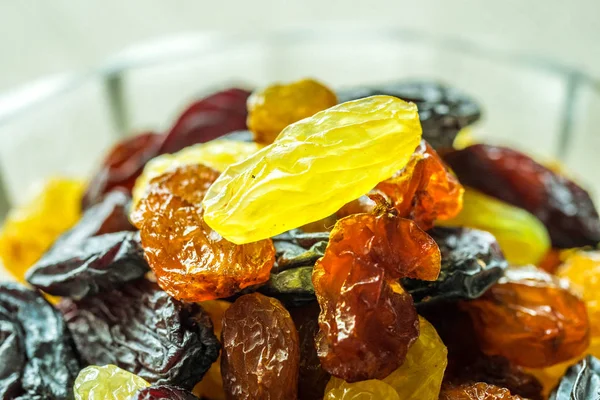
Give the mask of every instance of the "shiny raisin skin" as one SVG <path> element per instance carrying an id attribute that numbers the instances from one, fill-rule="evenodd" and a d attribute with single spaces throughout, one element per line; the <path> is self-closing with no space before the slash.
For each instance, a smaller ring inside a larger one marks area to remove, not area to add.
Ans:
<path id="1" fill-rule="evenodd" d="M 499 246 L 494 237 L 488 232 L 465 228 L 448 228 L 438 227 L 427 232 L 439 246 L 441 254 L 441 267 L 440 274 L 437 280 L 431 282 L 412 279 L 403 279 L 402 284 L 406 291 L 412 295 L 415 302 L 425 302 L 456 299 L 473 299 L 480 296 L 503 276 L 503 272 L 507 265 Z"/>
<path id="2" fill-rule="evenodd" d="M 585 351 L 590 342 L 590 328 L 585 303 L 565 286 L 565 282 L 551 276 L 533 267 L 508 268 L 505 277 L 478 299 L 462 303 L 463 309 L 470 313 L 480 346 L 485 354 L 503 356 L 517 365 L 532 368 L 546 367 L 574 358 Z"/>
<path id="3" fill-rule="evenodd" d="M 349 89 L 338 91 L 339 102 L 343 102 L 373 95 L 389 95 L 417 104 L 419 116 L 423 130 L 423 138 L 429 142 L 435 149 L 446 149 L 451 148 L 455 138 L 460 130 L 477 121 L 481 116 L 481 108 L 471 97 L 455 88 L 436 82 L 414 81 L 407 81 L 373 87 Z"/>
<path id="4" fill-rule="evenodd" d="M 165 134 L 146 133 L 124 140 L 113 147 L 103 162 L 101 167 L 91 180 L 83 200 L 83 207 L 87 208 L 100 201 L 103 195 L 115 189 L 122 189 L 130 194 L 138 176 L 142 173 L 145 164 L 154 157 L 161 154 L 176 152 L 187 146 L 208 141 L 234 131 L 246 128 L 246 101 L 250 93 L 244 90 L 234 88 L 213 94 L 190 105 L 181 115 L 170 130 Z"/>
<path id="5" fill-rule="evenodd" d="M 319 321 L 320 330 L 317 340 L 317 350 L 323 366 L 328 372 L 349 382 L 385 377 L 401 365 L 411 344 L 415 341 L 419 333 L 419 324 L 412 297 L 402 289 L 397 280 L 403 277 L 431 280 L 438 278 L 440 263 L 439 249 L 433 240 L 412 221 L 398 217 L 392 209 L 377 214 L 355 214 L 338 221 L 331 233 L 331 237 L 324 256 L 316 263 L 313 274 L 313 282 L 321 310 Z"/>
<path id="6" fill-rule="evenodd" d="M 98 365 L 112 364 L 137 375 L 153 384 L 177 385 L 190 390 L 199 380 L 219 355 L 219 344 L 213 333 L 212 323 L 201 307 L 195 304 L 180 303 L 158 288 L 156 284 L 143 279 L 126 284 L 118 289 L 87 297 L 80 301 L 63 300 L 59 305 L 82 358 L 87 364 Z"/>
<path id="7" fill-rule="evenodd" d="M 290 313 L 293 319 L 299 335 L 300 351 L 298 393 L 298 400 L 319 400 L 323 398 L 325 392 L 325 388 L 330 378 L 330 374 L 323 369 L 320 362 L 315 345 L 315 339 L 319 330 L 318 319 L 320 311 L 319 304 L 314 301 L 306 305 L 307 306 L 291 308 Z"/>
<path id="8" fill-rule="evenodd" d="M 156 275 L 160 287 L 179 300 L 193 302 L 222 298 L 234 295 L 243 288 L 267 281 L 274 262 L 275 252 L 271 239 L 240 245 L 235 244 L 222 237 L 205 223 L 201 203 L 206 191 L 220 173 L 199 163 L 181 166 L 151 180 L 148 190 L 131 216 L 133 223 L 140 228 L 142 244 L 148 263 Z"/>
<path id="9" fill-rule="evenodd" d="M 462 183 L 506 202 L 527 210 L 540 219 L 548 229 L 553 247 L 562 248 L 580 247 L 589 245 L 594 246 L 600 242 L 600 217 L 588 193 L 574 182 L 567 178 L 534 161 L 531 157 L 517 151 L 505 147 L 477 144 L 464 149 L 445 154 L 444 159 L 453 169 Z"/>
<path id="10" fill-rule="evenodd" d="M 171 386 L 161 385 L 163 386 L 153 386 L 139 390 L 130 400 L 197 400 L 199 399 L 187 390 Z"/>
<path id="11" fill-rule="evenodd" d="M 73 395 L 73 385 L 80 368 L 79 360 L 70 334 L 60 314 L 37 292 L 15 283 L 0 283 L 0 336 L 2 340 L 0 348 L 0 395 L 7 399 L 21 395 L 25 398 L 38 396 L 43 399 L 71 399 Z"/>
<path id="12" fill-rule="evenodd" d="M 224 387 L 228 399 L 288 399 L 293 400 L 297 399 L 300 349 L 298 333 L 289 312 L 275 299 L 257 293 L 253 293 L 239 297 L 224 314 L 222 337 L 223 349 L 221 363 Z"/>
<path id="13" fill-rule="evenodd" d="M 569 368 L 561 380 L 558 386 L 550 396 L 550 400 L 572 399 L 576 400 L 593 399 L 597 399 L 600 392 L 600 360 L 592 356 L 588 356 Z"/>
<path id="14" fill-rule="evenodd" d="M 407 165 L 390 178 L 378 184 L 375 188 L 375 193 L 382 193 L 390 199 L 401 217 L 412 219 L 424 230 L 428 230 L 432 228 L 436 220 L 446 220 L 456 216 L 462 208 L 462 198 L 464 189 L 457 179 L 446 167 L 444 163 L 428 143 L 423 140 L 416 149 Z"/>
<path id="15" fill-rule="evenodd" d="M 481 382 L 476 383 L 462 384 L 457 386 L 451 385 L 444 385 L 440 394 L 439 400 L 526 400 L 519 396 L 511 394 L 510 390 L 493 385 Z"/>

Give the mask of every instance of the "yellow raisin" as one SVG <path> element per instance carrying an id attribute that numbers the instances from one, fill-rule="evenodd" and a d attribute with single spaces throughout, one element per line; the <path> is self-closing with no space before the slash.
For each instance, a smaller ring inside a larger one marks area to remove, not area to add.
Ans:
<path id="1" fill-rule="evenodd" d="M 451 226 L 463 226 L 488 231 L 495 236 L 506 258 L 510 263 L 518 265 L 537 264 L 544 256 L 550 247 L 550 241 L 548 233 L 543 224 L 534 216 L 528 212 L 481 193 L 471 188 L 465 188 L 463 199 L 463 208 L 457 216 L 449 220 L 443 221 L 438 221 L 438 225 Z"/>
<path id="2" fill-rule="evenodd" d="M 44 182 L 36 191 L 34 196 L 27 203 L 12 209 L 7 216 L 0 234 L 0 258 L 4 266 L 16 279 L 23 281 L 26 270 L 35 263 L 60 235 L 70 228 L 79 220 L 81 213 L 81 200 L 84 188 L 84 181 L 57 177 Z"/>
<path id="3" fill-rule="evenodd" d="M 144 196 L 149 184 L 152 179 L 161 175 L 169 170 L 174 169 L 180 166 L 195 164 L 202 164 L 219 171 L 223 171 L 230 165 L 240 161 L 246 158 L 259 150 L 261 146 L 255 143 L 242 142 L 231 140 L 216 140 L 208 142 L 189 146 L 174 154 L 165 154 L 154 158 L 145 165 L 143 172 L 136 180 L 132 193 L 134 207 L 139 201 Z"/>
<path id="4" fill-rule="evenodd" d="M 287 126 L 291 124 L 337 104 L 337 98 L 334 92 L 322 84 L 312 79 L 304 79 L 287 84 L 275 84 L 256 91 L 249 98 L 247 104 L 248 112 L 247 125 L 254 134 L 255 141 L 264 144 L 271 144 L 282 130 Z"/>
<path id="5" fill-rule="evenodd" d="M 336 385 L 329 385 L 323 400 L 402 400 L 391 386 L 380 380 L 369 380 L 350 383 L 340 380 L 342 382 L 337 382 Z"/>
<path id="6" fill-rule="evenodd" d="M 203 202 L 205 209 L 204 219 L 209 226 L 228 240 L 240 244 L 257 241 L 329 216 L 350 201 L 368 192 L 378 183 L 390 177 L 405 166 L 420 141 L 421 129 L 416 106 L 391 96 L 374 96 L 338 105 L 289 126 L 282 131 L 275 142 L 241 162 L 228 167 L 209 189 Z"/>
<path id="7" fill-rule="evenodd" d="M 89 366 L 81 370 L 75 381 L 74 390 L 75 400 L 128 400 L 139 390 L 151 386 L 148 382 L 136 375 L 122 369 L 114 365 L 109 365 L 102 366 Z"/>

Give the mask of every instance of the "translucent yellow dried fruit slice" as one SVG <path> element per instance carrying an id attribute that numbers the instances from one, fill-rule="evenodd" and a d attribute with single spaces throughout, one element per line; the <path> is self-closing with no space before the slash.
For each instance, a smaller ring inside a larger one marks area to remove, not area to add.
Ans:
<path id="1" fill-rule="evenodd" d="M 75 400 L 128 400 L 139 390 L 150 386 L 150 384 L 138 376 L 122 369 L 114 365 L 106 365 L 104 366 L 89 366 L 81 370 L 75 381 L 74 390 Z"/>
<path id="2" fill-rule="evenodd" d="M 165 154 L 154 158 L 145 165 L 143 172 L 137 179 L 132 194 L 134 207 L 144 195 L 149 183 L 152 179 L 161 175 L 169 170 L 183 165 L 196 164 L 202 164 L 210 167 L 218 171 L 223 171 L 230 165 L 240 161 L 255 153 L 262 147 L 256 143 L 241 142 L 232 140 L 216 140 L 208 142 L 189 146 L 174 154 Z"/>
<path id="3" fill-rule="evenodd" d="M 227 239 L 238 244 L 257 241 L 329 216 L 350 201 L 361 196 L 405 166 L 420 140 L 422 134 L 416 106 L 391 96 L 374 96 L 343 103 L 323 111 L 289 126 L 282 131 L 275 142 L 241 162 L 227 168 L 209 190 L 204 200 L 205 213 L 204 218 L 208 225 Z"/>
<path id="4" fill-rule="evenodd" d="M 0 235 L 0 258 L 5 268 L 19 280 L 23 281 L 26 270 L 39 259 L 61 234 L 70 228 L 79 220 L 81 213 L 81 200 L 84 188 L 84 181 L 57 177 L 50 179 L 36 188 L 34 196 L 25 204 L 11 209 L 4 222 Z"/>
<path id="5" fill-rule="evenodd" d="M 405 400 L 438 400 L 441 386 L 447 364 L 447 349 L 433 326 L 425 319 L 419 316 L 420 328 L 420 336 L 410 348 L 403 364 L 381 381 L 393 387 L 399 398 Z M 335 388 L 351 385 L 339 378 L 332 377 L 327 386 L 326 392 Z"/>
<path id="6" fill-rule="evenodd" d="M 380 380 L 369 380 L 350 383 L 341 380 L 338 385 L 329 388 L 329 385 L 323 400 L 405 400 L 400 398 L 396 392 L 391 386 Z"/>
<path id="7" fill-rule="evenodd" d="M 537 264 L 544 256 L 550 247 L 550 241 L 548 233 L 543 224 L 534 216 L 528 212 L 481 193 L 471 188 L 465 187 L 465 192 L 463 198 L 463 208 L 457 216 L 449 220 L 443 221 L 437 221 L 437 224 L 447 226 L 463 226 L 488 231 L 495 236 L 506 258 L 510 263 L 518 265 Z"/>

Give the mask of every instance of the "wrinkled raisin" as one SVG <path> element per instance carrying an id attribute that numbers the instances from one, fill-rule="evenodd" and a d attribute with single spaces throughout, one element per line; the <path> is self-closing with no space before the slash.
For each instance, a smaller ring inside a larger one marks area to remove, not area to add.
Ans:
<path id="1" fill-rule="evenodd" d="M 149 386 L 150 384 L 138 376 L 111 364 L 103 366 L 89 366 L 83 369 L 78 375 L 74 385 L 75 400 L 119 400 L 130 399 L 138 390 Z"/>
<path id="2" fill-rule="evenodd" d="M 600 392 L 600 360 L 592 356 L 588 356 L 576 364 L 569 368 L 556 389 L 550 396 L 550 400 L 556 400 L 569 399 L 578 400 L 597 399 Z"/>
<path id="3" fill-rule="evenodd" d="M 197 400 L 199 399 L 187 390 L 171 386 L 161 385 L 163 386 L 153 386 L 139 390 L 130 400 Z"/>
<path id="4" fill-rule="evenodd" d="M 401 365 L 411 344 L 417 339 L 419 332 L 417 315 L 411 296 L 403 290 L 397 280 L 404 277 L 428 280 L 434 280 L 438 277 L 440 266 L 440 252 L 433 239 L 417 227 L 413 221 L 397 217 L 389 208 L 378 214 L 355 214 L 338 221 L 331 233 L 331 238 L 323 258 L 318 261 L 313 271 L 313 282 L 321 310 L 319 320 L 320 332 L 317 339 L 317 348 L 322 365 L 328 372 L 349 382 L 377 378 L 384 378 Z"/>
<path id="5" fill-rule="evenodd" d="M 565 282 L 551 276 L 533 267 L 508 268 L 505 277 L 478 299 L 462 303 L 462 307 L 470 314 L 482 349 L 487 355 L 500 355 L 521 366 L 536 368 L 548 366 L 571 359 L 584 351 L 589 346 L 590 330 L 585 303 L 568 289 Z"/>
<path id="6" fill-rule="evenodd" d="M 281 132 L 276 141 L 243 161 L 227 169 L 209 189 L 204 200 L 206 222 L 222 236 L 238 244 L 252 242 L 270 237 L 331 215 L 348 202 L 368 192 L 378 183 L 390 177 L 405 166 L 420 140 L 421 130 L 415 105 L 387 96 L 374 96 L 369 98 L 337 105 L 289 126 Z"/>
<path id="7" fill-rule="evenodd" d="M 451 148 L 454 140 L 460 130 L 478 120 L 481 116 L 481 108 L 471 97 L 457 89 L 438 82 L 408 81 L 382 85 L 374 87 L 347 89 L 338 92 L 339 101 L 343 102 L 374 95 L 389 95 L 417 104 L 419 116 L 423 130 L 423 137 L 436 149 L 442 149 Z"/>
<path id="8" fill-rule="evenodd" d="M 24 398 L 38 396 L 43 399 L 71 399 L 73 395 L 73 384 L 80 367 L 71 336 L 60 314 L 39 293 L 14 283 L 0 283 L 0 335 L 2 339 L 0 349 L 0 394 L 5 398 L 15 398 L 19 394 L 23 394 Z"/>
<path id="9" fill-rule="evenodd" d="M 339 384 L 329 390 L 325 395 L 324 400 L 377 400 L 381 399 L 392 400 L 402 400 L 391 386 L 384 382 L 379 380 L 369 380 L 352 383 L 350 383 L 340 380 Z"/>
<path id="10" fill-rule="evenodd" d="M 205 192 L 218 175 L 218 172 L 205 166 L 189 164 L 179 167 L 152 180 L 146 194 L 132 214 L 132 221 L 140 228 L 142 243 L 147 261 L 156 275 L 158 284 L 171 295 L 180 300 L 193 302 L 225 297 L 233 295 L 243 288 L 267 281 L 274 261 L 275 250 L 270 239 L 238 246 L 230 242 L 211 229 L 204 221 L 201 201 Z"/>
<path id="11" fill-rule="evenodd" d="M 479 297 L 491 286 L 503 276 L 503 271 L 507 265 L 498 244 L 493 236 L 487 232 L 465 228 L 448 228 L 438 227 L 428 232 L 439 246 L 441 254 L 441 267 L 440 274 L 437 280 L 431 282 L 412 279 L 402 279 L 402 285 L 413 297 L 416 302 L 423 302 L 463 298 L 472 299 Z"/>
<path id="12" fill-rule="evenodd" d="M 288 399 L 293 400 L 297 398 L 299 365 L 299 336 L 288 311 L 275 299 L 257 293 L 253 293 L 239 297 L 224 314 L 222 335 L 223 349 L 221 364 L 224 387 L 228 399 Z"/>
<path id="13" fill-rule="evenodd" d="M 444 385 L 440 394 L 439 400 L 524 400 L 523 398 L 517 395 L 512 395 L 510 390 L 493 385 L 481 382 L 476 383 L 461 384 L 457 386 L 451 385 Z"/>
<path id="14" fill-rule="evenodd" d="M 142 279 L 125 285 L 118 289 L 87 297 L 80 301 L 63 300 L 60 307 L 82 358 L 87 364 L 98 365 L 113 364 L 137 375 L 151 383 L 158 384 L 176 385 L 188 389 L 192 388 L 201 378 L 218 356 L 219 344 L 213 333 L 212 323 L 201 307 L 195 304 L 182 304 L 150 282 Z"/>
<path id="15" fill-rule="evenodd" d="M 561 248 L 579 247 L 589 245 L 594 246 L 600 242 L 600 218 L 588 193 L 574 182 L 536 162 L 527 155 L 505 147 L 478 144 L 446 154 L 444 158 L 450 165 L 463 183 L 506 202 L 527 210 L 540 219 L 547 228 L 554 247 Z"/>
<path id="16" fill-rule="evenodd" d="M 316 113 L 336 105 L 337 101 L 336 95 L 324 85 L 312 79 L 305 79 L 287 84 L 273 84 L 254 92 L 249 98 L 247 103 L 248 113 L 247 125 L 254 134 L 254 138 L 256 142 L 264 144 L 271 144 L 282 130 L 291 124 L 305 118 L 310 117 Z"/>

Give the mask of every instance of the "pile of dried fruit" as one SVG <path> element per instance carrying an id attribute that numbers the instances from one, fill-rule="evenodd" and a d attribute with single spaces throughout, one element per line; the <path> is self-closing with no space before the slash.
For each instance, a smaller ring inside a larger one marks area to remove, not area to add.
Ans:
<path id="1" fill-rule="evenodd" d="M 459 131 L 479 119 L 482 110 L 469 96 L 439 83 L 413 82 L 335 92 L 312 79 L 247 92 L 236 88 L 220 92 L 192 104 L 166 134 L 145 133 L 116 145 L 85 190 L 75 181 L 53 179 L 34 200 L 10 213 L 0 234 L 0 258 L 17 279 L 30 284 L 0 283 L 0 397 L 4 399 L 199 399 L 372 400 L 595 399 L 600 386 L 600 288 L 600 218 L 585 189 L 516 150 L 483 144 L 452 148 Z"/>

